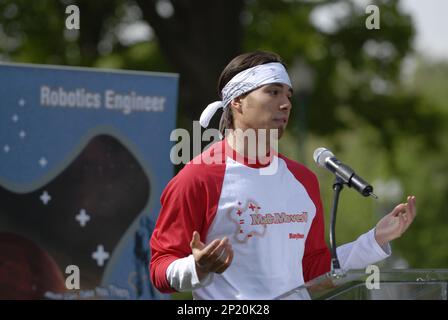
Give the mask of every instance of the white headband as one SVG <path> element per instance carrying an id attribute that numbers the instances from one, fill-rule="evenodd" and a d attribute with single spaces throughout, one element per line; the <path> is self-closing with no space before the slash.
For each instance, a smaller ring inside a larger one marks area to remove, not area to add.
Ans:
<path id="1" fill-rule="evenodd" d="M 219 108 L 226 108 L 233 99 L 238 97 L 265 84 L 278 83 L 282 83 L 292 87 L 287 71 L 281 63 L 275 62 L 263 64 L 242 71 L 233 77 L 225 86 L 222 90 L 222 101 L 215 101 L 207 106 L 202 113 L 199 121 L 202 127 L 207 127 L 211 119 Z"/>

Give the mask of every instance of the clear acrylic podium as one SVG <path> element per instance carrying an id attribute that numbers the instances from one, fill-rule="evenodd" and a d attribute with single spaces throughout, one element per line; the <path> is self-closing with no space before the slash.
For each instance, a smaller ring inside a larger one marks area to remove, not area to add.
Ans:
<path id="1" fill-rule="evenodd" d="M 277 297 L 276 300 L 294 300 L 298 299 L 327 300 L 448 300 L 448 269 L 388 269 L 380 270 L 379 285 L 379 289 L 369 289 L 366 284 L 366 281 L 370 275 L 363 270 L 352 270 L 340 273 L 335 273 L 329 272 Z"/>

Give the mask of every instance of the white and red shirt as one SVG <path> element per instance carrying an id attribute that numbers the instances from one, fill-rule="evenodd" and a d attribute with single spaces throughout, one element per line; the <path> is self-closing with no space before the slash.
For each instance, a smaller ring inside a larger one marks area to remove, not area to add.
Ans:
<path id="1" fill-rule="evenodd" d="M 152 254 L 150 268 L 152 282 L 159 291 L 166 292 L 193 290 L 193 297 L 197 299 L 272 299 L 330 270 L 330 252 L 325 242 L 323 212 L 317 177 L 306 167 L 279 154 L 272 153 L 269 164 L 251 163 L 232 149 L 226 139 L 213 145 L 186 165 L 168 184 L 161 197 L 161 210 L 150 242 Z M 233 262 L 223 274 L 211 274 L 201 281 L 197 278 L 193 256 L 191 254 L 190 241 L 195 230 L 200 233 L 201 241 L 207 244 L 218 238 L 228 237 L 234 252 Z M 374 230 L 370 230 L 355 241 L 336 248 L 343 269 L 362 268 L 390 256 L 390 246 L 382 249 L 374 239 Z"/>

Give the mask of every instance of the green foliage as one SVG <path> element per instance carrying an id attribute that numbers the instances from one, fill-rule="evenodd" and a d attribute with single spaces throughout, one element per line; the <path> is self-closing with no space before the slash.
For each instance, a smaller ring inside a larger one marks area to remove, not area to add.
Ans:
<path id="1" fill-rule="evenodd" d="M 438 145 L 437 149 L 429 148 L 425 141 L 413 136 L 401 137 L 400 142 L 395 152 L 397 163 L 397 173 L 400 177 L 406 190 L 416 193 L 419 198 L 417 219 L 409 234 L 403 237 L 396 245 L 413 267 L 446 267 L 448 263 L 448 251 L 445 245 L 448 241 L 448 211 L 446 204 L 448 197 L 448 141 L 448 93 L 446 89 L 448 85 L 448 63 L 431 63 L 420 61 L 414 79 L 406 89 L 413 92 L 421 97 L 421 111 L 438 117 L 438 122 L 442 124 L 439 130 L 433 134 L 433 139 Z"/>

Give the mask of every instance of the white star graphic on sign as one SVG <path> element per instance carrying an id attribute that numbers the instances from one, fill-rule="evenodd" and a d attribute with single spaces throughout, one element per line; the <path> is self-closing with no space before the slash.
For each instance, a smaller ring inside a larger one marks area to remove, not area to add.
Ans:
<path id="1" fill-rule="evenodd" d="M 48 163 L 49 162 L 45 159 L 47 158 L 41 157 L 39 161 L 39 165 L 42 167 L 45 167 Z"/>
<path id="2" fill-rule="evenodd" d="M 79 214 L 75 217 L 77 221 L 79 221 L 80 224 L 83 228 L 90 219 L 90 216 L 87 214 L 85 209 L 81 209 Z"/>
<path id="3" fill-rule="evenodd" d="M 18 122 L 19 118 L 17 114 L 14 114 L 12 117 L 12 121 L 14 122 Z"/>
<path id="4" fill-rule="evenodd" d="M 26 135 L 26 132 L 23 130 L 22 129 L 19 133 L 19 137 L 22 139 L 24 139 Z"/>
<path id="5" fill-rule="evenodd" d="M 10 149 L 9 145 L 5 145 L 3 149 L 5 153 L 9 153 Z"/>
<path id="6" fill-rule="evenodd" d="M 41 200 L 44 204 L 45 205 L 49 204 L 48 203 L 51 199 L 51 197 L 46 190 L 45 190 L 41 196 L 40 197 Z"/>
<path id="7" fill-rule="evenodd" d="M 104 261 L 108 259 L 109 257 L 109 253 L 105 251 L 103 245 L 99 245 L 98 244 L 97 249 L 93 254 L 92 252 L 92 258 L 97 261 L 98 266 L 102 266 L 104 265 Z"/>
<path id="8" fill-rule="evenodd" d="M 19 103 L 20 106 L 24 106 L 26 103 L 27 102 L 23 99 L 21 99 L 20 98 Z"/>

